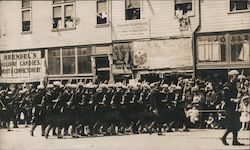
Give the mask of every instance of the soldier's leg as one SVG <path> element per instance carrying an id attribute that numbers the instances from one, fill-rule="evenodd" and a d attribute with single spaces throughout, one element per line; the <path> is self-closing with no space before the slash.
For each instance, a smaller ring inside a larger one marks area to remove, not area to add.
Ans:
<path id="1" fill-rule="evenodd" d="M 37 123 L 33 123 L 32 127 L 30 132 L 31 136 L 34 136 L 34 131 L 37 126 Z"/>
<path id="2" fill-rule="evenodd" d="M 225 145 L 229 145 L 226 140 L 226 139 L 228 135 L 231 131 L 227 129 L 224 134 L 222 138 L 221 139 L 223 144 Z"/>

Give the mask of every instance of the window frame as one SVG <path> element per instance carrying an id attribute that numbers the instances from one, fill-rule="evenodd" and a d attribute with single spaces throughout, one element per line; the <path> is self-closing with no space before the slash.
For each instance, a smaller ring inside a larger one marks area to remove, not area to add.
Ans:
<path id="1" fill-rule="evenodd" d="M 21 34 L 28 34 L 32 33 L 32 17 L 33 19 L 32 14 L 32 1 L 30 0 L 30 6 L 26 7 L 23 7 L 23 1 L 21 1 Z M 24 11 L 29 11 L 30 13 L 30 27 L 29 31 L 23 31 L 23 12 L 26 12 Z"/>
<path id="2" fill-rule="evenodd" d="M 250 37 L 250 33 L 246 31 L 241 31 L 239 32 L 229 32 L 211 33 L 202 33 L 197 35 L 196 40 L 197 38 L 196 47 L 196 55 L 197 53 L 195 60 L 197 64 L 197 66 L 201 67 L 208 66 L 212 66 L 235 65 L 249 65 L 250 63 L 250 51 L 248 56 L 249 61 L 236 61 L 232 60 L 232 49 L 231 44 L 237 42 L 232 42 L 231 40 L 232 36 L 240 35 L 242 34 L 246 34 L 248 37 L 248 43 L 250 43 Z M 226 50 L 225 55 L 226 61 L 213 62 L 203 61 L 205 62 L 200 62 L 198 56 L 199 58 L 199 46 L 198 39 L 199 37 L 210 36 L 214 36 L 217 35 L 225 35 L 225 42 Z M 249 45 L 249 50 L 250 48 L 250 44 Z"/>
<path id="3" fill-rule="evenodd" d="M 92 74 L 93 73 L 92 64 L 91 56 L 92 54 L 91 55 L 92 49 L 90 46 L 80 46 L 76 47 L 76 59 L 77 67 L 76 65 L 77 73 L 81 75 L 84 74 Z M 90 72 L 86 73 L 80 73 L 79 70 L 79 64 L 78 66 L 79 61 L 79 57 L 89 57 L 90 59 L 90 63 L 91 67 Z M 84 54 L 80 54 L 79 56 L 79 50 L 82 48 L 86 48 L 86 51 L 87 53 L 83 55 Z"/>
<path id="4" fill-rule="evenodd" d="M 186 16 L 190 17 L 194 17 L 195 15 L 195 0 L 191 0 L 192 4 L 192 8 L 191 12 L 187 15 Z M 176 0 L 172 1 L 174 2 L 174 8 L 173 6 L 174 10 L 174 16 L 177 17 L 176 14 L 176 9 L 175 8 L 176 4 Z M 183 16 L 185 16 L 184 14 Z"/>
<path id="5" fill-rule="evenodd" d="M 127 0 L 125 0 L 124 3 L 124 17 L 125 21 L 137 20 L 141 20 L 142 18 L 142 14 L 143 10 L 142 12 L 143 4 L 143 0 L 137 0 L 140 1 L 140 18 L 138 19 L 125 19 L 127 18 L 126 15 L 126 10 L 127 10 L 126 6 L 127 8 L 126 4 Z"/>
<path id="6" fill-rule="evenodd" d="M 55 2 L 53 0 L 52 3 L 52 14 L 51 12 L 52 16 L 51 20 L 52 24 L 51 26 L 52 28 L 52 32 L 57 32 L 59 29 L 60 31 L 67 30 L 72 30 L 76 29 L 76 23 L 75 19 L 76 15 L 76 7 L 75 0 L 66 1 L 68 0 L 62 0 L 62 2 L 53 3 Z M 53 21 L 54 23 L 54 7 L 61 7 L 61 19 L 63 27 L 61 28 L 54 28 L 53 25 L 54 27 Z M 69 6 L 72 5 L 73 9 L 72 22 L 73 20 L 73 27 L 65 27 L 66 22 L 65 19 L 65 15 L 66 17 L 65 12 L 66 12 L 65 10 L 66 6 Z"/>
<path id="7" fill-rule="evenodd" d="M 53 48 L 47 49 L 47 55 L 46 60 L 48 63 L 47 67 L 48 73 L 47 73 L 49 77 L 66 76 L 76 76 L 80 75 L 85 76 L 92 76 L 94 72 L 93 73 L 92 65 L 92 61 L 93 61 L 91 57 L 92 57 L 92 46 L 72 46 L 68 47 L 63 47 Z M 83 56 L 84 55 L 80 55 L 78 56 L 78 49 L 81 48 L 87 48 L 89 50 L 89 54 L 88 54 L 84 56 L 89 56 L 90 58 L 91 69 L 90 71 L 92 72 L 88 73 L 79 73 L 78 66 L 78 58 L 79 56 Z M 63 55 L 63 49 L 67 49 L 70 48 L 74 49 L 74 61 L 75 65 L 74 66 L 74 73 L 72 74 L 64 74 L 63 63 L 63 58 L 66 58 Z M 58 58 L 60 59 L 59 63 L 60 61 L 59 67 L 60 65 L 60 72 L 55 74 L 51 74 L 51 73 L 48 66 L 50 62 L 49 60 L 52 58 Z M 50 58 L 49 54 L 50 53 L 48 52 L 52 50 L 58 50 L 59 52 L 59 56 L 54 56 Z"/>
<path id="8" fill-rule="evenodd" d="M 98 2 L 102 1 L 106 1 L 107 16 L 106 23 L 102 24 L 98 24 L 97 19 L 97 14 L 96 17 L 96 27 L 105 27 L 109 26 L 110 22 L 109 24 L 109 17 L 110 19 L 109 14 L 110 14 L 109 7 L 109 0 L 96 0 L 96 15 L 98 12 Z"/>
<path id="9" fill-rule="evenodd" d="M 227 8 L 228 14 L 242 13 L 250 12 L 250 7 L 249 9 L 241 10 L 231 11 L 230 8 L 231 4 L 231 0 L 227 0 Z M 249 4 L 250 6 L 250 2 L 249 0 Z"/>

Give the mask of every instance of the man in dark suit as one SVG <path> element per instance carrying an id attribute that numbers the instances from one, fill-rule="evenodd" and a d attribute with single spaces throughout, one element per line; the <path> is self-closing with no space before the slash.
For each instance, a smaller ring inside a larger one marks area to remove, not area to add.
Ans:
<path id="1" fill-rule="evenodd" d="M 230 79 L 228 83 L 225 84 L 224 89 L 224 97 L 225 105 L 226 123 L 226 131 L 221 139 L 224 145 L 229 145 L 226 140 L 227 135 L 231 132 L 232 132 L 233 136 L 233 145 L 245 145 L 243 144 L 238 142 L 237 135 L 238 137 L 238 132 L 241 126 L 239 118 L 240 117 L 240 113 L 237 110 L 237 105 L 240 101 L 241 100 L 237 99 L 237 93 L 238 93 L 236 85 L 237 81 L 237 77 L 239 73 L 237 70 L 231 70 L 228 74 Z"/>

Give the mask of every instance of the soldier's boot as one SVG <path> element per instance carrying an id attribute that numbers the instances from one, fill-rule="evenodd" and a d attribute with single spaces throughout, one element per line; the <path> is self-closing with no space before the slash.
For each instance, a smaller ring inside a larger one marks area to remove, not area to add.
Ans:
<path id="1" fill-rule="evenodd" d="M 189 130 L 189 128 L 188 130 L 185 124 L 183 124 L 183 130 L 184 132 L 188 132 Z"/>
<path id="2" fill-rule="evenodd" d="M 37 124 L 33 124 L 32 129 L 31 127 L 30 135 L 33 136 L 34 136 L 34 131 L 37 126 Z"/>
<path id="3" fill-rule="evenodd" d="M 10 122 L 6 122 L 7 131 L 11 131 L 10 126 Z"/>
<path id="4" fill-rule="evenodd" d="M 56 127 L 53 127 L 52 135 L 55 136 L 57 136 L 56 129 Z"/>
<path id="5" fill-rule="evenodd" d="M 49 133 L 52 127 L 50 126 L 52 125 L 48 125 L 46 129 L 45 130 L 45 138 L 47 139 L 49 135 Z"/>
<path id="6" fill-rule="evenodd" d="M 237 138 L 238 136 L 238 131 L 233 131 L 233 140 L 232 145 L 234 145 L 243 146 L 244 144 L 239 142 Z"/>
<path id="7" fill-rule="evenodd" d="M 41 136 L 45 136 L 45 132 L 46 126 L 44 125 L 42 125 L 41 129 L 42 127 L 42 131 Z"/>
<path id="8" fill-rule="evenodd" d="M 60 139 L 58 138 L 63 138 L 62 133 L 62 129 L 60 128 L 58 128 L 58 133 L 57 138 Z"/>

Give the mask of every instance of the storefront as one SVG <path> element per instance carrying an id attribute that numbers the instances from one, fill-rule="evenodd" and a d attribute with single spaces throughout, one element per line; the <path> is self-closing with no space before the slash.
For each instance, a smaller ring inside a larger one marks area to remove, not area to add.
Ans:
<path id="1" fill-rule="evenodd" d="M 22 83 L 35 82 L 39 82 L 44 80 L 46 74 L 45 59 L 45 53 L 44 49 L 39 49 L 41 50 L 33 50 L 11 51 L 1 52 L 0 55 L 0 72 L 1 74 L 0 83 Z"/>
<path id="2" fill-rule="evenodd" d="M 71 80 L 77 82 L 81 80 L 85 82 L 94 81 L 100 81 L 109 80 L 111 76 L 110 73 L 110 61 L 111 45 L 91 45 L 89 46 L 82 46 L 66 47 L 47 49 L 47 64 L 48 72 L 47 77 L 49 81 L 58 80 Z"/>
<path id="3" fill-rule="evenodd" d="M 245 75 L 249 77 L 250 61 L 250 30 L 246 31 L 234 31 L 228 32 L 206 33 L 199 33 L 197 37 L 197 56 L 196 60 L 197 64 L 197 76 L 204 76 L 204 73 L 208 75 L 212 72 L 221 78 L 226 78 L 228 70 L 237 69 Z"/>
<path id="4" fill-rule="evenodd" d="M 135 41 L 133 42 L 134 46 L 134 54 L 133 56 L 134 70 L 136 73 L 137 78 L 151 82 L 159 80 L 161 78 L 169 77 L 170 74 L 175 74 L 177 77 L 183 74 L 187 74 L 191 75 L 193 71 L 192 50 L 192 43 L 191 38 L 181 38 L 179 39 L 171 39 L 155 40 Z"/>

